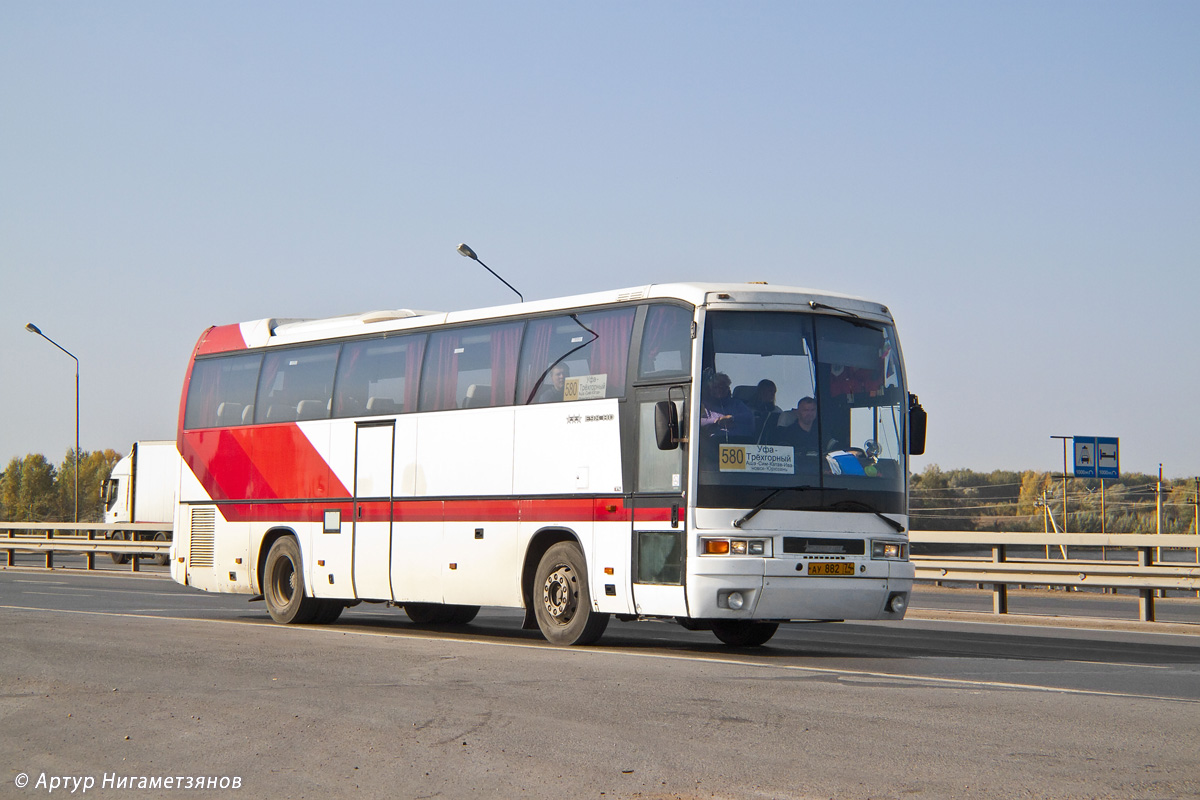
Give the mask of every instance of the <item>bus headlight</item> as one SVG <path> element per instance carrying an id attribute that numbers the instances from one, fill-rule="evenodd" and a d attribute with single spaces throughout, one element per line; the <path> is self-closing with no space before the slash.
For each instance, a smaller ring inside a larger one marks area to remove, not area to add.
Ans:
<path id="1" fill-rule="evenodd" d="M 741 592 L 734 591 L 729 593 L 727 600 L 729 608 L 733 610 L 739 610 L 743 608 L 745 601 L 744 597 Z"/>
<path id="2" fill-rule="evenodd" d="M 894 540 L 872 540 L 871 547 L 871 555 L 873 559 L 880 560 L 885 560 L 904 561 L 908 560 L 908 543 Z"/>
<path id="3" fill-rule="evenodd" d="M 700 551 L 702 555 L 771 556 L 772 550 L 769 544 L 770 539 L 742 539 L 706 538 L 701 540 Z"/>
<path id="4" fill-rule="evenodd" d="M 903 614 L 907 606 L 907 593 L 894 593 L 890 596 L 885 608 L 887 612 L 894 613 Z"/>

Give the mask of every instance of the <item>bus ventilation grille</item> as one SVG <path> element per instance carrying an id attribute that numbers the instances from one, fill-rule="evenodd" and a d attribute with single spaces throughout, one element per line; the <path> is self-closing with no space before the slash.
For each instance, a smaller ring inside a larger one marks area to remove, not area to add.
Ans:
<path id="1" fill-rule="evenodd" d="M 214 564 L 215 542 L 215 509 L 211 508 L 192 509 L 190 536 L 190 554 L 189 558 L 190 566 L 194 568 L 211 568 Z"/>
<path id="2" fill-rule="evenodd" d="M 784 537 L 783 544 L 783 552 L 791 554 L 851 555 L 865 555 L 865 550 L 864 540 L 858 539 L 810 538 L 804 537 Z"/>

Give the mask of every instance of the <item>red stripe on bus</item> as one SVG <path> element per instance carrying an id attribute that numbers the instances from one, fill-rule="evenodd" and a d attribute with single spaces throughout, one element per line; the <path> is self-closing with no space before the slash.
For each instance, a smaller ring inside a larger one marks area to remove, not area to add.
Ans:
<path id="1" fill-rule="evenodd" d="M 215 500 L 255 500 L 289 498 L 346 497 L 350 492 L 332 473 L 326 461 L 296 425 L 291 424 L 224 429 L 185 431 L 181 438 L 181 453 L 184 460 L 210 497 Z"/>
<path id="2" fill-rule="evenodd" d="M 522 522 L 529 523 L 630 522 L 635 516 L 622 497 L 604 498 L 536 498 L 526 499 L 476 498 L 456 500 L 419 500 L 415 499 L 371 500 L 357 503 L 362 515 L 357 518 L 365 522 L 388 521 L 390 508 L 395 522 Z M 343 529 L 354 520 L 354 501 L 315 501 L 264 503 L 251 501 L 243 503 L 223 503 L 220 508 L 223 517 L 229 522 L 322 522 L 325 510 L 341 510 Z M 671 519 L 671 510 L 664 508 L 645 508 L 636 511 L 637 522 L 665 522 Z"/>

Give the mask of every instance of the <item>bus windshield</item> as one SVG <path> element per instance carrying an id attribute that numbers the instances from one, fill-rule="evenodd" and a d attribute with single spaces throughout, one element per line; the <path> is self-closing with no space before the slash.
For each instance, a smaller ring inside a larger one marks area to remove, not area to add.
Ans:
<path id="1" fill-rule="evenodd" d="M 770 496 L 771 509 L 903 512 L 906 462 L 903 430 L 906 394 L 894 330 L 890 325 L 870 320 L 793 312 L 712 311 L 706 317 L 701 383 L 697 506 L 736 508 L 755 506 Z"/>

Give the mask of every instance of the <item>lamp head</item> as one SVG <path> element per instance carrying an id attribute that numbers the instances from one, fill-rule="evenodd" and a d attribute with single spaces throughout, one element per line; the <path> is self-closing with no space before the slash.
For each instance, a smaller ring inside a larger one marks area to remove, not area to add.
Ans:
<path id="1" fill-rule="evenodd" d="M 27 323 L 25 329 L 30 332 L 35 334 L 42 335 L 42 333 L 38 327 L 32 323 Z"/>
<path id="2" fill-rule="evenodd" d="M 461 243 L 457 248 L 458 253 L 473 260 L 478 260 L 478 258 L 474 251 L 465 243 Z"/>

